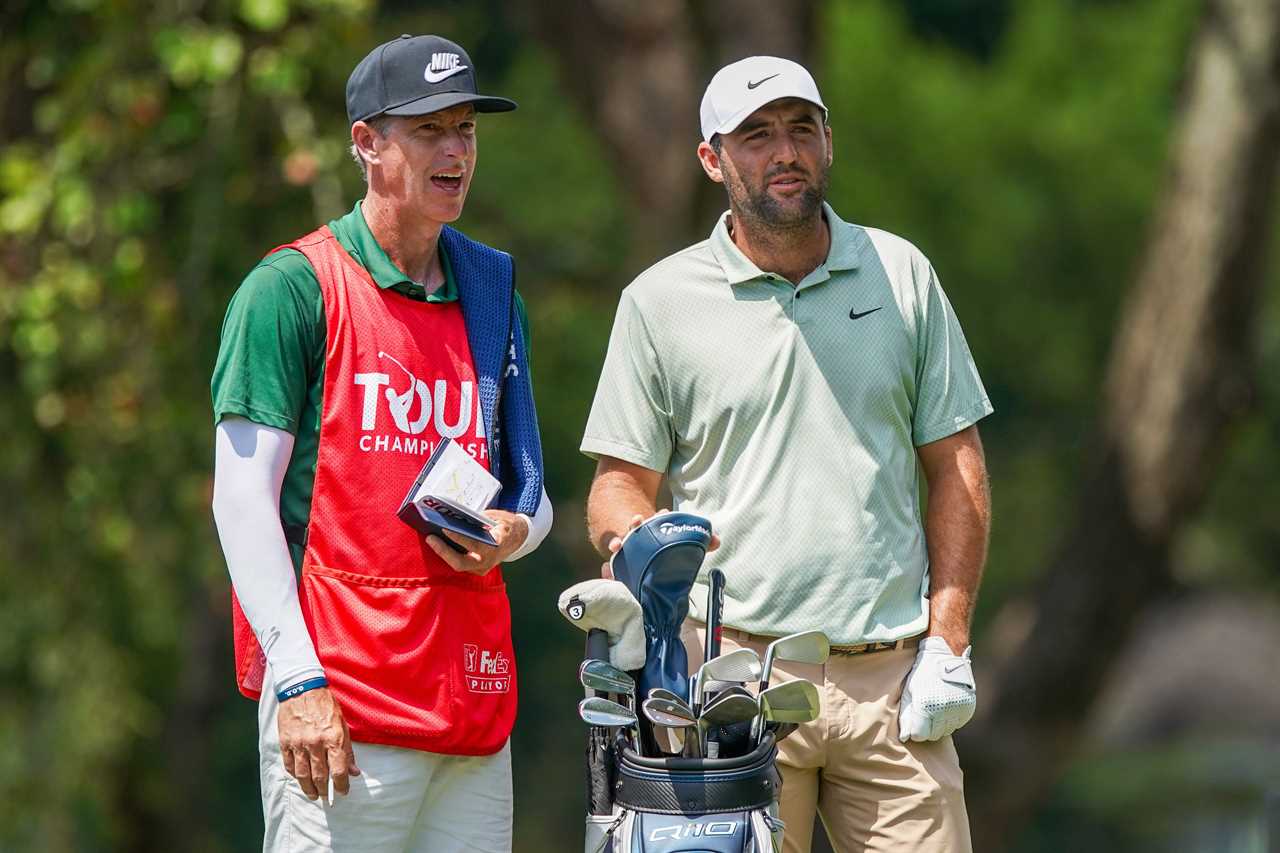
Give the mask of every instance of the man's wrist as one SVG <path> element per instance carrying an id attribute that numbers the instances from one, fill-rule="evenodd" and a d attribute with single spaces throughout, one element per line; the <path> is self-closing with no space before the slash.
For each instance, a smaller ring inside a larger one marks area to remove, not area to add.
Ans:
<path id="1" fill-rule="evenodd" d="M 931 626 L 925 637 L 937 637 L 943 640 L 954 655 L 961 656 L 966 648 L 970 646 L 970 639 L 967 632 L 960 632 Z"/>
<path id="2" fill-rule="evenodd" d="M 277 697 L 278 701 L 282 703 L 312 690 L 327 687 L 328 683 L 326 678 L 322 676 L 318 676 L 310 678 L 288 687 L 278 692 Z"/>
<path id="3" fill-rule="evenodd" d="M 504 562 L 518 559 L 525 555 L 525 546 L 528 542 L 532 529 L 531 521 L 527 516 L 515 512 L 509 525 L 510 529 L 507 539 L 503 544 L 506 554 L 503 558 Z M 520 530 L 524 530 L 521 535 Z"/>

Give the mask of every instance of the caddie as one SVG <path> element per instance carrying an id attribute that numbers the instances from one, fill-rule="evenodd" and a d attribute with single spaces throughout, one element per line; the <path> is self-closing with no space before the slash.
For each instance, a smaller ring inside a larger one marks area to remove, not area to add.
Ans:
<path id="1" fill-rule="evenodd" d="M 581 448 L 599 461 L 587 505 L 591 539 L 603 554 L 617 549 L 628 528 L 653 513 L 664 478 L 676 508 L 711 518 L 723 544 L 709 553 L 691 597 L 684 638 L 692 668 L 701 665 L 708 570 L 725 572 L 723 650 L 764 649 L 775 637 L 820 628 L 833 644 L 825 666 L 777 663 L 773 681 L 804 677 L 819 687 L 822 716 L 779 744 L 786 851 L 808 851 L 816 810 L 836 850 L 902 850 L 959 853 L 971 849 L 959 761 L 950 734 L 971 717 L 977 698 L 969 658 L 970 620 L 985 557 L 989 525 L 987 474 L 976 423 L 993 411 L 954 312 L 928 259 L 914 246 L 893 234 L 843 221 L 826 199 L 833 149 L 827 108 L 807 69 L 784 58 L 756 56 L 722 67 L 704 91 L 697 155 L 708 179 L 724 186 L 729 207 L 707 239 L 656 263 L 624 289 Z M 921 474 L 929 487 L 927 505 L 920 504 Z"/>
<path id="2" fill-rule="evenodd" d="M 478 93 L 474 66 L 463 48 L 439 36 L 402 36 L 375 48 L 353 69 L 345 90 L 353 155 L 366 181 L 365 195 L 347 214 L 269 253 L 243 280 L 226 313 L 212 387 L 216 440 L 213 510 L 232 582 L 237 685 L 259 703 L 259 748 L 266 851 L 510 851 L 512 799 L 510 746 L 517 694 L 510 612 L 501 566 L 534 551 L 551 525 L 528 362 L 529 331 L 510 256 L 468 238 L 447 224 L 459 219 L 477 165 L 477 114 L 509 111 L 515 102 Z M 423 537 L 397 517 L 397 509 L 432 451 L 448 437 L 502 483 L 489 517 L 496 546 L 446 532 L 458 551 L 436 536 Z"/>

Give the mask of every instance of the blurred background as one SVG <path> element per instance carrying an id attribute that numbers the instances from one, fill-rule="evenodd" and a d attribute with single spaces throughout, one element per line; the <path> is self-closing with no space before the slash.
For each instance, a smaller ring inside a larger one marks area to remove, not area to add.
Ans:
<path id="1" fill-rule="evenodd" d="M 345 0 L 6 0 L 0 13 L 0 669 L 0 850 L 241 851 L 261 845 L 254 707 L 233 688 L 227 575 L 212 525 L 210 376 L 226 304 L 242 277 L 267 250 L 349 210 L 363 187 L 347 152 L 344 81 L 360 56 L 400 32 L 446 34 L 470 50 L 483 89 L 519 100 L 519 112 L 480 118 L 480 166 L 460 228 L 515 255 L 533 330 L 533 372 L 557 527 L 538 553 L 509 567 L 522 706 L 514 738 L 517 852 L 580 850 L 583 728 L 574 714 L 582 636 L 555 612 L 558 591 L 599 571 L 581 517 L 592 464 L 576 452 L 620 290 L 647 264 L 708 234 L 724 198 L 697 170 L 697 99 L 717 66 L 750 53 L 780 53 L 811 65 L 831 109 L 835 154 L 830 200 L 845 219 L 903 234 L 931 257 L 955 306 L 997 411 L 981 425 L 993 483 L 995 529 L 975 630 L 980 714 L 957 738 L 979 851 L 1263 851 L 1279 843 L 1280 737 L 1280 303 L 1273 264 L 1275 167 L 1280 148 L 1280 9 L 1268 0 L 731 0 L 387 2 Z"/>

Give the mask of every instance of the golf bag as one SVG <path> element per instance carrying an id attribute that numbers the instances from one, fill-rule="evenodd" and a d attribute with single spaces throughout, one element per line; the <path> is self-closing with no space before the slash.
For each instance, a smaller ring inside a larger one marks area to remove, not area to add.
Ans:
<path id="1" fill-rule="evenodd" d="M 612 811 L 587 816 L 585 853 L 779 853 L 785 825 L 776 817 L 781 778 L 775 764 L 777 744 L 770 732 L 755 750 L 739 757 L 721 759 L 640 757 L 620 736 L 609 745 L 608 757 L 612 762 Z"/>
<path id="2" fill-rule="evenodd" d="M 723 758 L 647 757 L 636 750 L 637 743 L 653 744 L 646 722 L 637 719 L 635 727 L 590 727 L 586 756 L 587 784 L 586 853 L 778 853 L 781 849 L 783 825 L 777 816 L 781 777 L 775 765 L 777 740 L 769 730 L 755 748 L 749 748 L 745 726 L 740 726 L 745 754 Z M 711 540 L 711 522 L 688 513 L 668 513 L 653 517 L 631 532 L 611 561 L 613 576 L 627 587 L 642 606 L 646 643 L 645 666 L 634 673 L 636 684 L 632 708 L 655 687 L 683 696 L 689 691 L 688 658 L 679 633 L 688 610 L 688 595 Z M 597 628 L 588 632 L 587 659 L 608 660 L 607 636 Z"/>

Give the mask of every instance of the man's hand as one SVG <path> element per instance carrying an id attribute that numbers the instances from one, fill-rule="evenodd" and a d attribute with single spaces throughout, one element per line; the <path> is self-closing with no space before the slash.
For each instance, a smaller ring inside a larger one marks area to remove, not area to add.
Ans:
<path id="1" fill-rule="evenodd" d="M 462 547 L 468 549 L 466 553 L 459 553 L 448 546 L 436 535 L 427 536 L 426 541 L 435 553 L 456 571 L 484 575 L 521 547 L 529 535 L 529 528 L 526 519 L 515 513 L 490 509 L 484 513 L 495 522 L 489 531 L 498 544 L 494 546 L 448 531 L 442 531 L 445 537 Z"/>
<path id="2" fill-rule="evenodd" d="M 899 714 L 900 740 L 933 741 L 950 735 L 970 720 L 976 708 L 976 687 L 970 661 L 971 647 L 966 647 L 961 655 L 955 655 L 945 639 L 939 636 L 928 636 L 921 642 L 917 657 L 904 685 Z"/>
<path id="3" fill-rule="evenodd" d="M 613 576 L 610 563 L 612 556 L 620 550 L 623 542 L 623 537 L 618 536 L 614 536 L 607 543 L 607 547 L 610 558 L 601 564 L 601 578 L 608 579 L 613 579 Z M 639 514 L 635 514 L 629 521 L 627 531 L 629 533 L 641 525 L 644 521 L 645 517 Z M 659 514 L 669 510 L 658 510 Z"/>
<path id="4" fill-rule="evenodd" d="M 278 731 L 283 762 L 286 772 L 296 778 L 308 799 L 315 800 L 327 794 L 330 777 L 337 793 L 345 795 L 349 792 L 349 777 L 362 775 L 355 763 L 352 743 L 338 703 L 329 688 L 323 687 L 307 691 L 280 703 L 278 713 Z"/>

